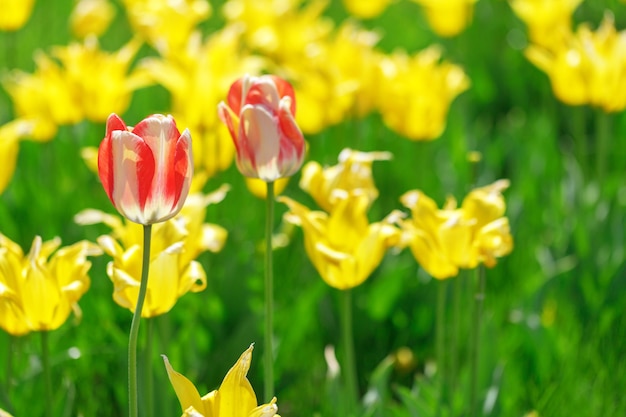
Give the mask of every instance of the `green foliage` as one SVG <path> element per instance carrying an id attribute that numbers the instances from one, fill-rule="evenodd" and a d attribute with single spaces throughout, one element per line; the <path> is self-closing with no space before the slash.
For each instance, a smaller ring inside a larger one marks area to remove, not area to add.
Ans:
<path id="1" fill-rule="evenodd" d="M 512 182 L 505 196 L 516 248 L 487 273 L 479 378 L 480 409 L 485 416 L 521 416 L 535 409 L 541 416 L 626 416 L 626 322 L 621 318 L 626 307 L 626 256 L 624 234 L 626 219 L 626 147 L 621 142 L 626 134 L 625 113 L 603 115 L 591 109 L 563 106 L 552 95 L 547 77 L 525 60 L 520 46 L 525 44 L 524 28 L 503 0 L 480 0 L 476 6 L 474 24 L 455 40 L 443 41 L 446 57 L 465 67 L 473 87 L 453 103 L 444 136 L 432 142 L 410 142 L 385 128 L 378 115 L 346 121 L 309 138 L 309 159 L 333 165 L 341 148 L 391 151 L 395 159 L 374 164 L 374 175 L 381 194 L 369 213 L 374 220 L 399 207 L 398 197 L 408 190 L 418 188 L 442 203 L 447 195 L 463 196 L 474 180 L 466 152 L 476 150 L 483 154 L 475 180 L 481 186 L 501 177 Z M 462 273 L 459 298 L 461 310 L 457 351 L 450 353 L 454 290 L 448 286 L 446 353 L 458 355 L 457 379 L 453 387 L 443 383 L 440 374 L 427 372 L 435 357 L 436 287 L 407 252 L 389 254 L 373 276 L 354 291 L 355 346 L 364 417 L 449 417 L 467 414 L 469 385 L 469 334 L 473 292 L 472 279 Z M 201 256 L 209 281 L 207 291 L 182 297 L 168 315 L 155 319 L 156 336 L 154 351 L 141 365 L 155 367 L 155 406 L 161 416 L 181 414 L 159 355 L 167 354 L 173 365 L 195 382 L 202 394 L 216 388 L 229 368 L 252 341 L 258 343 L 249 377 L 260 398 L 262 383 L 261 361 L 263 282 L 262 242 L 264 204 L 248 193 L 238 171 L 233 167 L 209 181 L 206 192 L 228 182 L 233 187 L 223 203 L 209 207 L 207 221 L 224 226 L 230 234 L 223 252 Z M 341 380 L 328 377 L 323 348 L 340 343 L 337 293 L 323 283 L 305 255 L 299 229 L 290 236 L 290 245 L 275 252 L 276 308 L 276 363 L 278 404 L 282 416 L 344 416 Z M 64 129 L 49 143 L 22 142 L 15 177 L 0 199 L 0 231 L 27 249 L 35 235 L 62 237 L 64 244 L 95 238 L 106 231 L 98 226 L 78 227 L 72 220 L 76 213 L 89 207 L 114 212 L 95 176 L 80 159 L 80 148 L 99 144 L 105 127 L 84 122 Z M 112 286 L 106 275 L 106 258 L 93 259 L 91 290 L 79 301 L 84 314 L 80 323 L 70 321 L 51 334 L 55 416 L 118 417 L 126 412 L 126 344 L 131 315 L 111 301 Z M 0 406 L 18 416 L 43 414 L 41 366 L 38 334 L 15 338 L 0 332 Z M 33 69 L 32 51 L 66 43 L 71 38 L 65 23 L 72 3 L 39 1 L 31 21 L 18 34 L 0 33 L 3 68 Z M 400 46 L 414 51 L 436 41 L 415 4 L 398 0 L 378 19 L 364 24 L 383 29 L 382 50 Z M 168 108 L 168 95 L 158 86 L 136 92 L 128 114 L 143 115 Z M 601 18 L 603 7 L 612 7 L 619 29 L 626 21 L 626 4 L 608 1 L 587 1 L 574 16 L 579 21 Z M 102 41 L 104 48 L 119 48 L 130 32 L 122 18 Z M 608 152 L 603 176 L 598 176 L 596 146 L 600 135 L 608 135 Z M 407 369 L 399 369 L 395 353 L 407 346 L 417 361 Z M 313 206 L 311 200 L 298 188 L 298 174 L 283 193 Z M 12 119 L 11 104 L 5 92 L 0 90 L 0 124 Z M 337 21 L 346 15 L 339 2 L 332 2 L 329 12 Z M 204 29 L 217 27 L 220 17 L 216 14 Z M 286 209 L 278 204 L 275 225 Z"/>

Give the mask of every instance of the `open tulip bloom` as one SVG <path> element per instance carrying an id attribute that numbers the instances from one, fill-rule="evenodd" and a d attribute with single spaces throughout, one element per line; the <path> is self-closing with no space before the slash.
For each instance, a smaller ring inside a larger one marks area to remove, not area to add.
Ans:
<path id="1" fill-rule="evenodd" d="M 236 163 L 239 170 L 244 176 L 261 179 L 267 182 L 272 182 L 279 178 L 290 176 L 296 173 L 302 165 L 305 151 L 305 143 L 302 133 L 294 120 L 296 107 L 294 90 L 288 82 L 276 76 L 266 75 L 255 77 L 246 75 L 231 85 L 227 98 L 227 103 L 221 102 L 218 107 L 219 118 L 227 125 L 237 151 Z"/>
<path id="2" fill-rule="evenodd" d="M 201 397 L 198 391 L 192 382 L 184 376 L 173 369 L 165 355 L 163 357 L 168 376 L 179 400 L 183 411 L 183 417 L 267 417 L 278 416 L 275 396 L 266 404 L 258 406 L 256 396 L 252 387 L 246 376 L 251 364 L 253 345 L 251 345 L 240 357 L 236 363 L 228 372 L 219 388 Z"/>
<path id="3" fill-rule="evenodd" d="M 128 127 L 115 113 L 108 117 L 106 125 L 106 135 L 99 148 L 98 161 L 99 175 L 108 197 L 119 212 L 131 221 L 146 225 L 164 221 L 176 215 L 182 207 L 188 193 L 193 172 L 193 168 L 190 133 L 186 129 L 181 136 L 174 120 L 171 116 L 153 115 L 144 119 L 133 128 Z"/>

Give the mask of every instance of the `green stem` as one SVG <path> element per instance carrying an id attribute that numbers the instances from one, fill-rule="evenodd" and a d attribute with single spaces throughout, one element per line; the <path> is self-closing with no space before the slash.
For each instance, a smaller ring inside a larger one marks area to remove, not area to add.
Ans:
<path id="1" fill-rule="evenodd" d="M 349 415 L 355 415 L 358 402 L 358 397 L 357 374 L 355 361 L 353 329 L 352 310 L 352 292 L 349 288 L 341 291 L 342 300 L 340 313 L 341 321 L 343 356 L 343 372 L 347 390 L 349 409 Z"/>
<path id="2" fill-rule="evenodd" d="M 458 276 L 452 279 L 454 279 L 452 290 L 452 307 L 453 309 L 452 324 L 451 328 L 452 332 L 450 344 L 450 392 L 455 394 L 458 380 L 458 377 L 459 345 L 461 301 L 461 295 L 463 292 L 463 276 Z"/>
<path id="3" fill-rule="evenodd" d="M 607 168 L 607 154 L 609 138 L 611 133 L 611 124 L 612 118 L 610 114 L 598 108 L 596 115 L 595 125 L 596 139 L 595 137 L 596 146 L 596 170 L 598 182 L 602 184 Z"/>
<path id="4" fill-rule="evenodd" d="M 444 392 L 446 389 L 448 380 L 445 365 L 445 308 L 447 284 L 447 280 L 437 281 L 437 295 L 436 330 L 436 356 L 437 372 L 439 375 L 440 387 L 438 399 L 438 410 L 437 415 L 439 415 L 444 402 Z"/>
<path id="5" fill-rule="evenodd" d="M 2 402 L 6 404 L 6 408 L 8 412 L 14 414 L 14 410 L 10 401 L 11 392 L 11 388 L 13 384 L 12 380 L 13 360 L 14 348 L 15 342 L 15 338 L 12 334 L 8 334 L 8 341 L 7 345 L 8 347 L 6 353 L 7 355 L 5 377 L 5 384 L 0 391 L 2 398 Z"/>
<path id="6" fill-rule="evenodd" d="M 140 286 L 137 302 L 131 325 L 129 339 L 128 362 L 129 404 L 129 417 L 138 417 L 138 399 L 137 376 L 137 343 L 139 326 L 145 297 L 147 289 L 149 271 L 150 255 L 151 233 L 152 225 L 144 225 L 143 253 L 142 264 L 142 270 Z"/>
<path id="7" fill-rule="evenodd" d="M 482 312 L 485 294 L 485 275 L 483 266 L 479 266 L 475 268 L 476 282 L 476 290 L 474 298 L 475 305 L 473 310 L 472 331 L 472 339 L 470 385 L 470 404 L 471 408 L 470 416 L 477 416 L 478 397 L 477 395 L 478 389 L 478 374 L 480 354 L 480 332 L 481 328 Z"/>
<path id="8" fill-rule="evenodd" d="M 575 152 L 582 171 L 585 176 L 588 174 L 589 155 L 588 142 L 588 138 L 586 132 L 586 114 L 587 108 L 583 106 L 579 106 L 571 108 L 572 114 L 572 134 L 575 146 Z"/>
<path id="9" fill-rule="evenodd" d="M 267 182 L 266 205 L 265 244 L 266 242 L 265 255 L 265 329 L 264 376 L 264 386 L 266 402 L 270 402 L 274 395 L 273 351 L 273 262 L 272 257 L 273 253 L 272 242 L 274 207 L 274 182 Z"/>
<path id="10" fill-rule="evenodd" d="M 42 356 L 43 376 L 44 380 L 45 400 L 45 417 L 51 417 L 54 415 L 53 410 L 53 405 L 52 384 L 50 363 L 49 354 L 49 348 L 48 331 L 40 331 L 41 338 Z"/>
<path id="11" fill-rule="evenodd" d="M 154 332 L 154 318 L 147 319 L 147 330 L 145 352 L 145 392 L 146 416 L 154 416 L 154 406 L 153 402 L 154 398 L 153 393 L 153 369 L 152 365 Z"/>

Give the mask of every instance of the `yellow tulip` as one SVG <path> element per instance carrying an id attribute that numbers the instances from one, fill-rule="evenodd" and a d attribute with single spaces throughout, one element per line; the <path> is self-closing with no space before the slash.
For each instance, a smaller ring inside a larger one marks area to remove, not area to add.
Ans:
<path id="1" fill-rule="evenodd" d="M 168 312 L 180 297 L 189 292 L 198 292 L 206 289 L 206 274 L 201 264 L 195 260 L 203 251 L 219 252 L 223 247 L 227 234 L 226 230 L 217 225 L 204 223 L 207 205 L 221 201 L 224 197 L 228 187 L 223 187 L 214 193 L 207 195 L 195 194 L 189 195 L 180 213 L 172 219 L 153 225 L 149 276 L 146 299 L 142 311 L 142 317 L 154 317 Z M 86 210 L 76 216 L 75 221 L 82 225 L 103 223 L 112 228 L 112 234 L 99 237 L 98 242 L 102 249 L 114 259 L 107 266 L 107 273 L 114 285 L 113 299 L 121 306 L 131 311 L 135 310 L 139 290 L 142 264 L 142 226 L 96 210 Z"/>
<path id="2" fill-rule="evenodd" d="M 34 126 L 33 122 L 21 119 L 17 119 L 0 126 L 0 161 L 4 161 L 0 169 L 0 195 L 5 190 L 11 179 L 15 170 L 16 166 L 19 149 L 19 140 L 32 134 Z"/>
<path id="3" fill-rule="evenodd" d="M 474 3 L 478 0 L 412 0 L 424 7 L 428 23 L 435 33 L 443 37 L 450 37 L 455 36 L 462 32 L 472 21 Z"/>
<path id="4" fill-rule="evenodd" d="M 381 65 L 383 80 L 380 84 L 379 108 L 384 122 L 388 127 L 412 140 L 433 140 L 440 136 L 445 128 L 447 115 L 449 107 L 454 98 L 469 87 L 469 79 L 461 68 L 448 62 L 440 62 L 441 52 L 438 47 L 432 46 L 411 57 L 402 52 L 395 53 L 384 60 Z"/>
<path id="5" fill-rule="evenodd" d="M 495 266 L 496 259 L 509 253 L 512 249 L 512 240 L 508 220 L 504 215 L 505 203 L 501 193 L 510 183 L 506 180 L 500 180 L 490 185 L 472 190 L 465 198 L 460 208 L 456 208 L 456 201 L 450 197 L 442 209 L 438 209 L 436 203 L 422 192 L 418 190 L 409 191 L 401 197 L 401 203 L 411 210 L 411 218 L 400 222 L 405 233 L 403 243 L 408 245 L 419 264 L 434 278 L 443 279 L 456 276 L 460 268 L 471 269 L 482 263 L 489 267 Z"/>
<path id="6" fill-rule="evenodd" d="M 260 179 L 256 178 L 244 177 L 245 183 L 249 191 L 256 197 L 261 199 L 265 199 L 267 191 L 267 183 Z M 278 179 L 274 181 L 274 195 L 278 195 L 282 193 L 288 184 L 290 177 L 284 177 Z"/>
<path id="7" fill-rule="evenodd" d="M 600 108 L 606 112 L 617 112 L 626 108 L 626 81 L 622 75 L 626 70 L 626 31 L 617 32 L 614 25 L 614 19 L 612 13 L 607 13 L 599 28 L 595 32 L 591 30 L 588 24 L 581 24 L 575 33 L 570 33 L 563 45 L 559 48 L 549 49 L 536 45 L 529 46 L 525 52 L 527 58 L 535 65 L 547 74 L 550 80 L 554 94 L 560 100 L 567 104 L 578 105 L 588 104 Z"/>
<path id="8" fill-rule="evenodd" d="M 80 311 L 77 302 L 90 286 L 88 274 L 91 265 L 86 256 L 98 255 L 102 252 L 96 246 L 86 241 L 82 241 L 70 246 L 59 248 L 61 242 L 59 237 L 44 243 L 39 235 L 35 237 L 29 253 L 25 257 L 19 245 L 0 233 L 0 327 L 13 335 L 22 335 L 32 331 L 48 331 L 57 329 L 66 321 L 71 311 L 80 317 Z"/>
<path id="9" fill-rule="evenodd" d="M 284 215 L 286 220 L 303 228 L 305 249 L 312 263 L 328 285 L 341 290 L 352 288 L 359 285 L 366 280 L 380 263 L 388 248 L 399 243 L 401 234 L 393 224 L 399 216 L 399 212 L 393 212 L 381 221 L 370 224 L 366 212 L 369 205 L 369 196 L 362 190 L 337 190 L 335 194 L 336 201 L 330 214 L 320 211 L 311 211 L 306 207 L 287 197 L 279 197 L 278 201 L 285 203 L 290 211 Z"/>
<path id="10" fill-rule="evenodd" d="M 563 40 L 571 30 L 572 20 L 572 16 L 575 10 L 583 0 L 510 0 L 511 7 L 515 13 L 526 25 L 528 29 L 530 39 L 532 43 L 550 49 L 561 46 Z"/>
<path id="11" fill-rule="evenodd" d="M 163 357 L 168 376 L 180 402 L 184 417 L 268 417 L 277 416 L 277 408 L 275 396 L 268 404 L 257 406 L 256 394 L 246 376 L 251 364 L 253 345 L 251 345 L 240 357 L 236 363 L 228 372 L 219 388 L 201 397 L 197 389 L 191 381 L 173 369 L 165 355 Z"/>
<path id="12" fill-rule="evenodd" d="M 30 18 L 34 4 L 34 0 L 0 0 L 0 10 L 3 10 L 0 14 L 0 31 L 14 31 L 20 29 L 26 22 Z"/>
<path id="13" fill-rule="evenodd" d="M 337 165 L 323 168 L 318 162 L 314 161 L 309 162 L 303 167 L 301 179 L 299 184 L 302 189 L 311 195 L 316 202 L 323 210 L 330 212 L 335 204 L 334 193 L 338 190 L 351 191 L 359 189 L 368 197 L 368 207 L 378 196 L 378 191 L 374 183 L 372 173 L 372 165 L 373 161 L 389 160 L 393 156 L 388 152 L 361 152 L 346 148 L 339 155 Z"/>
<path id="14" fill-rule="evenodd" d="M 149 79 L 143 74 L 136 72 L 129 73 L 129 68 L 142 43 L 137 39 L 131 40 L 118 51 L 111 53 L 100 49 L 97 38 L 93 35 L 87 37 L 83 43 L 74 42 L 67 46 L 53 48 L 52 55 L 58 59 L 64 69 L 64 77 L 70 89 L 67 93 L 74 97 L 86 119 L 96 122 L 105 122 L 111 113 L 121 114 L 126 111 L 130 103 L 132 91 L 150 84 Z"/>
<path id="15" fill-rule="evenodd" d="M 115 7 L 107 0 L 79 0 L 74 7 L 70 16 L 70 25 L 72 33 L 79 38 L 84 38 L 90 35 L 100 36 L 106 31 L 115 15 Z"/>
<path id="16" fill-rule="evenodd" d="M 38 51 L 34 57 L 36 68 L 33 74 L 15 70 L 3 79 L 3 84 L 13 102 L 17 117 L 34 121 L 36 125 L 31 137 L 36 140 L 49 140 L 53 138 L 59 125 L 72 124 L 79 122 L 83 117 L 82 110 L 74 96 L 70 94 L 72 90 L 68 81 L 59 65 L 42 52 Z"/>
<path id="17" fill-rule="evenodd" d="M 368 19 L 376 17 L 382 13 L 391 1 L 392 0 L 370 0 L 366 1 L 360 0 L 343 0 L 344 6 L 349 13 L 354 16 L 358 18 L 363 18 Z"/>
<path id="18" fill-rule="evenodd" d="M 122 0 L 133 30 L 164 56 L 168 56 L 177 54 L 186 47 L 192 33 L 199 23 L 207 19 L 211 13 L 211 6 L 207 0 L 186 0 L 174 1 L 152 0 Z"/>
<path id="19" fill-rule="evenodd" d="M 379 64 L 383 55 L 373 48 L 380 38 L 377 33 L 359 28 L 353 21 L 344 22 L 332 35 L 325 36 L 307 45 L 306 50 L 310 52 L 305 55 L 297 54 L 285 55 L 278 64 L 287 74 L 295 87 L 299 108 L 307 110 L 297 112 L 296 119 L 303 132 L 312 134 L 320 132 L 329 126 L 337 124 L 351 116 L 364 116 L 374 109 L 379 90 L 377 86 L 380 78 Z"/>

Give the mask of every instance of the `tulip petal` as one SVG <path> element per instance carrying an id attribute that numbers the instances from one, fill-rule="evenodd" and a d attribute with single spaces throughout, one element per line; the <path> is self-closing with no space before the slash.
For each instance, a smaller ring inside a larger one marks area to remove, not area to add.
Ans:
<path id="1" fill-rule="evenodd" d="M 237 362 L 229 371 L 225 377 L 218 391 L 220 396 L 218 416 L 234 416 L 241 415 L 238 410 L 251 410 L 257 407 L 256 397 L 252 387 L 246 376 L 251 364 L 253 345 L 251 345 L 240 357 Z"/>
<path id="2" fill-rule="evenodd" d="M 162 355 L 169 379 L 175 391 L 183 410 L 188 410 L 189 407 L 193 407 L 196 410 L 200 410 L 204 411 L 204 405 L 199 393 L 193 383 L 184 376 L 173 369 L 166 355 Z"/>
<path id="3" fill-rule="evenodd" d="M 242 108 L 239 135 L 239 141 L 241 145 L 241 152 L 237 156 L 238 165 L 245 175 L 259 178 L 267 182 L 273 181 L 281 177 L 277 158 L 280 151 L 280 133 L 272 115 L 264 107 L 253 107 L 247 105 Z M 246 158 L 239 155 L 250 155 Z M 247 174 L 248 171 L 252 175 Z"/>

